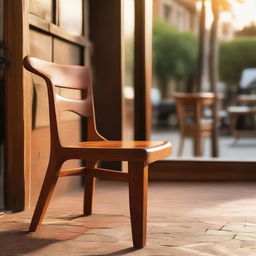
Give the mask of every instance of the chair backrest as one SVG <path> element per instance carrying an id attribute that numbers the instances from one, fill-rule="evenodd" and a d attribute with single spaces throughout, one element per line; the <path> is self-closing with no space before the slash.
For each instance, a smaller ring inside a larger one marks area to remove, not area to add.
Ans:
<path id="1" fill-rule="evenodd" d="M 179 124 L 181 132 L 185 132 L 185 131 L 188 127 L 191 129 L 200 129 L 201 126 L 202 128 L 202 116 L 203 106 L 210 106 L 214 103 L 216 98 L 214 94 L 212 93 L 175 93 L 172 95 L 175 101 L 176 105 L 176 110 Z"/>
<path id="2" fill-rule="evenodd" d="M 24 67 L 29 71 L 41 77 L 45 80 L 47 87 L 49 103 L 49 111 L 51 135 L 51 141 L 53 145 L 57 144 L 61 145 L 59 127 L 59 116 L 61 112 L 70 111 L 88 118 L 88 125 L 87 134 L 88 140 L 102 140 L 102 137 L 97 133 L 95 125 L 92 85 L 91 73 L 89 67 L 82 66 L 64 65 L 48 62 L 34 57 L 26 56 L 23 60 Z M 82 90 L 82 99 L 72 99 L 64 97 L 56 93 L 55 87 Z"/>

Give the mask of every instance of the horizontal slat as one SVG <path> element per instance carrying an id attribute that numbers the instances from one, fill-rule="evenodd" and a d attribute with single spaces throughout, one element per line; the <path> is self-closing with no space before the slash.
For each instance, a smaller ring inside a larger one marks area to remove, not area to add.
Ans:
<path id="1" fill-rule="evenodd" d="M 54 24 L 50 23 L 50 33 L 61 38 L 79 45 L 84 46 L 91 47 L 91 42 L 84 37 L 82 36 L 72 34 L 59 27 Z"/>
<path id="2" fill-rule="evenodd" d="M 59 175 L 61 177 L 70 176 L 74 176 L 85 175 L 85 172 L 86 168 L 84 167 L 80 167 L 78 168 L 63 170 L 61 171 Z"/>
<path id="3" fill-rule="evenodd" d="M 81 46 L 91 47 L 92 45 L 90 41 L 83 36 L 77 35 L 70 33 L 62 28 L 55 25 L 56 24 L 46 22 L 46 21 L 39 17 L 35 15 L 30 13 L 29 16 L 29 24 L 34 27 L 43 31 L 49 33 L 54 36 L 58 37 L 65 40 Z"/>
<path id="4" fill-rule="evenodd" d="M 49 33 L 50 31 L 50 29 L 49 22 L 48 22 L 41 18 L 35 15 L 30 13 L 29 16 L 29 24 L 39 29 Z"/>
<path id="5" fill-rule="evenodd" d="M 116 180 L 127 181 L 128 179 L 128 173 L 110 170 L 106 169 L 98 168 L 90 168 L 90 169 L 83 167 L 79 168 L 71 169 L 61 171 L 59 175 L 60 177 L 73 176 L 81 175 L 84 176 L 95 177 L 99 178 Z"/>

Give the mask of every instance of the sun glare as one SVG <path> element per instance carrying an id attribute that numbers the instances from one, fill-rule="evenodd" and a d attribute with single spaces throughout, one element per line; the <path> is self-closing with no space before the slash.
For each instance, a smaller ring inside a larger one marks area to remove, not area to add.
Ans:
<path id="1" fill-rule="evenodd" d="M 247 25 L 248 25 L 252 23 L 256 23 L 256 0 L 245 0 L 244 3 L 242 3 L 234 2 L 233 7 L 233 11 L 235 22 L 234 21 L 235 28 L 240 29 Z"/>
<path id="2" fill-rule="evenodd" d="M 125 36 L 127 36 L 128 37 L 132 35 L 134 31 L 134 1 L 129 0 L 125 0 L 124 3 L 124 18 Z"/>
<path id="3" fill-rule="evenodd" d="M 241 29 L 245 26 L 254 23 L 256 24 L 256 0 L 245 0 L 240 2 L 237 0 L 228 0 L 231 4 L 231 9 L 230 11 L 226 11 L 221 13 L 220 16 L 221 21 L 226 22 L 232 22 L 235 29 Z M 211 1 L 207 0 L 205 1 L 206 13 L 206 26 L 208 29 L 211 25 L 213 18 L 211 8 Z M 197 9 L 200 10 L 201 8 L 201 2 L 197 0 Z"/>

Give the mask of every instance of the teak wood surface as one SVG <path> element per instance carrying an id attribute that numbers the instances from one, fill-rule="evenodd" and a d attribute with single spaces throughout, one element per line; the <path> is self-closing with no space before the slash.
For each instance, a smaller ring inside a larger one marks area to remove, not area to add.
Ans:
<path id="1" fill-rule="evenodd" d="M 24 67 L 31 72 L 38 75 L 44 79 L 46 83 L 48 92 L 50 121 L 51 139 L 51 146 L 49 164 L 29 230 L 35 231 L 42 220 L 45 214 L 56 184 L 59 177 L 75 175 L 80 175 L 84 176 L 85 185 L 84 204 L 84 215 L 92 214 L 93 193 L 95 186 L 95 177 L 106 177 L 114 179 L 128 180 L 129 184 L 129 193 L 131 222 L 133 241 L 134 247 L 139 248 L 144 247 L 146 240 L 147 196 L 148 170 L 148 165 L 153 162 L 169 156 L 172 148 L 170 143 L 162 141 L 158 142 L 146 141 L 108 141 L 99 134 L 96 129 L 93 101 L 92 83 L 90 70 L 89 67 L 61 65 L 44 61 L 39 59 L 26 56 L 23 61 Z M 70 111 L 87 118 L 87 141 L 67 146 L 62 146 L 59 128 L 59 114 L 64 111 Z M 97 168 L 97 162 L 102 160 L 109 161 L 128 161 L 128 174 L 115 171 Z M 85 98 L 78 100 L 63 97 L 55 93 L 55 87 L 82 90 Z M 71 170 L 61 170 L 62 164 L 66 161 L 71 159 L 81 159 L 86 161 L 86 167 L 78 168 Z"/>
<path id="2" fill-rule="evenodd" d="M 4 174 L 4 195 L 5 207 L 7 210 L 18 211 L 23 210 L 29 203 L 30 187 L 26 185 L 30 183 L 31 155 L 31 151 L 30 147 L 31 141 L 31 112 L 30 103 L 27 99 L 31 99 L 31 87 L 22 85 L 29 85 L 29 76 L 22 66 L 21 61 L 23 57 L 29 54 L 29 47 L 28 18 L 28 1 L 22 1 L 4 0 L 3 3 L 3 18 L 4 32 L 3 36 L 5 48 L 4 54 L 6 59 L 10 61 L 10 65 L 5 69 L 4 76 L 4 82 L 5 126 L 5 135 L 4 149 L 5 153 Z"/>

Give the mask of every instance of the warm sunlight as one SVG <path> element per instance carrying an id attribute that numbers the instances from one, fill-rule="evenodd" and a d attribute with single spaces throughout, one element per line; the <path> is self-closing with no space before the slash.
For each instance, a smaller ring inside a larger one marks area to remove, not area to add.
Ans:
<path id="1" fill-rule="evenodd" d="M 220 14 L 220 20 L 223 22 L 233 22 L 234 28 L 239 30 L 240 29 L 247 25 L 251 24 L 252 23 L 256 23 L 256 0 L 246 0 L 242 1 L 236 0 L 230 0 L 229 3 L 230 1 L 232 7 L 230 11 L 225 11 Z M 212 18 L 211 5 L 211 1 L 205 1 L 206 11 L 206 27 L 209 29 L 211 25 L 213 17 Z M 201 3 L 199 0 L 197 3 L 197 8 L 199 11 L 201 7 Z"/>
<path id="2" fill-rule="evenodd" d="M 125 0 L 127 1 L 124 1 L 124 22 L 125 32 L 125 36 L 129 37 L 133 34 L 134 30 L 134 1 L 129 0 Z"/>
<path id="3" fill-rule="evenodd" d="M 235 21 L 234 26 L 236 27 L 234 28 L 240 29 L 245 26 L 252 23 L 252 22 L 256 23 L 256 0 L 245 0 L 244 3 L 239 3 L 233 0 L 234 1 L 233 8 L 233 13 Z"/>

